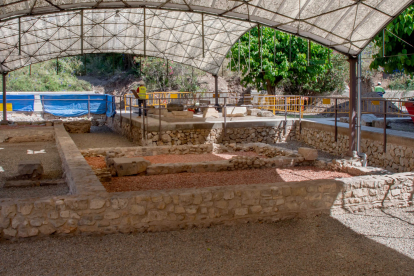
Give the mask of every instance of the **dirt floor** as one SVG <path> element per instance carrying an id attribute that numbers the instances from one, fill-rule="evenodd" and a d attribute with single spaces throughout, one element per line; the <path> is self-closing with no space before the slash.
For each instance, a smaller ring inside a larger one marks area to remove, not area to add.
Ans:
<path id="1" fill-rule="evenodd" d="M 346 173 L 329 171 L 320 169 L 313 167 L 307 167 L 282 168 L 255 169 L 253 170 L 241 170 L 217 172 L 191 173 L 172 174 L 143 176 L 136 176 L 114 177 L 111 182 L 102 183 L 108 192 L 136 191 L 141 190 L 152 190 L 208 187 L 215 186 L 238 185 L 248 185 L 281 182 L 303 181 L 321 179 L 330 179 L 348 177 L 353 177 Z"/>
<path id="2" fill-rule="evenodd" d="M 0 166 L 3 168 L 4 172 L 0 172 L 0 184 L 2 178 L 12 176 L 17 173 L 17 167 L 19 162 L 25 160 L 39 160 L 42 162 L 44 170 L 44 179 L 54 179 L 62 177 L 62 166 L 60 157 L 55 142 L 30 142 L 28 143 L 0 143 Z M 34 154 L 28 154 L 29 151 L 33 151 Z M 35 153 L 42 151 L 43 149 L 45 153 Z"/>
<path id="3" fill-rule="evenodd" d="M 70 133 L 71 138 L 79 149 L 98 148 L 125 147 L 133 147 L 138 145 L 131 142 L 125 137 L 113 131 L 107 126 L 91 126 L 91 133 L 79 133 L 81 134 Z"/>
<path id="4" fill-rule="evenodd" d="M 170 276 L 186 275 L 238 276 L 311 275 L 371 275 L 412 276 L 414 269 L 414 217 L 412 208 L 397 209 L 372 210 L 361 213 L 325 216 L 303 219 L 286 220 L 274 223 L 260 223 L 240 224 L 232 226 L 216 226 L 209 228 L 150 233 L 144 233 L 64 237 L 53 236 L 37 239 L 26 239 L 16 242 L 0 241 L 0 275 L 166 275 Z"/>

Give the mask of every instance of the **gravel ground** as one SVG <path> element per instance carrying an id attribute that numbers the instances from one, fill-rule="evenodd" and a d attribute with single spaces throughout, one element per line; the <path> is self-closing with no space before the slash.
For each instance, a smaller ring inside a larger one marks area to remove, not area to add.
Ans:
<path id="1" fill-rule="evenodd" d="M 329 179 L 345 177 L 352 177 L 346 173 L 323 170 L 317 167 L 303 167 L 258 169 L 250 170 L 242 170 L 215 172 L 193 173 L 169 174 L 162 175 L 140 176 L 113 177 L 111 182 L 102 183 L 108 192 L 134 191 L 141 190 L 178 189 L 179 188 L 193 188 L 217 186 L 236 185 L 248 185 L 281 182 L 301 181 L 317 179 Z"/>
<path id="2" fill-rule="evenodd" d="M 0 172 L 0 184 L 5 177 L 9 177 L 17 173 L 17 167 L 19 162 L 25 160 L 39 160 L 42 162 L 44 170 L 44 178 L 48 179 L 61 178 L 62 174 L 62 168 L 61 161 L 55 142 L 32 142 L 28 143 L 0 143 L 0 161 L 0 165 L 4 170 L 4 172 Z M 45 150 L 46 153 L 32 154 L 27 154 L 27 150 L 31 150 L 36 151 Z"/>
<path id="3" fill-rule="evenodd" d="M 413 214 L 404 209 L 392 210 L 394 215 L 403 219 L 394 218 L 378 210 L 365 214 L 334 216 L 323 216 L 307 219 L 289 220 L 273 223 L 264 223 L 240 224 L 236 226 L 216 226 L 205 229 L 197 229 L 152 233 L 119 234 L 99 236 L 51 237 L 13 242 L 0 242 L 0 275 L 7 275 L 239 275 L 400 275 L 413 275 L 414 265 L 414 227 L 412 223 Z M 405 217 L 411 217 L 411 223 L 404 222 Z"/>
<path id="4" fill-rule="evenodd" d="M 298 150 L 299 147 L 301 147 L 316 148 L 303 142 L 294 140 L 290 140 L 292 141 L 283 142 L 274 144 L 274 146 L 280 147 L 292 150 Z M 318 149 L 318 156 L 323 158 L 336 159 L 340 158 L 342 157 L 338 156 L 328 153 L 322 151 Z"/>
<path id="5" fill-rule="evenodd" d="M 48 197 L 65 195 L 69 193 L 69 187 L 65 184 L 60 184 L 58 185 L 50 185 L 46 186 L 34 187 L 4 188 L 0 188 L 0 198 L 34 198 Z"/>
<path id="6" fill-rule="evenodd" d="M 106 126 L 91 126 L 91 133 L 84 133 L 80 134 L 70 133 L 71 137 L 79 149 L 98 148 L 121 147 L 133 147 L 138 145 L 131 142 L 125 137 L 116 133 Z"/>

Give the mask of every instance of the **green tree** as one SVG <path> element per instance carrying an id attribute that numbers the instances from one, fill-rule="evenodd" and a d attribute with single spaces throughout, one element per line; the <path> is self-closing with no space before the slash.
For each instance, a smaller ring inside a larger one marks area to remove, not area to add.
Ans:
<path id="1" fill-rule="evenodd" d="M 396 70 L 403 71 L 407 74 L 412 74 L 414 71 L 414 48 L 410 45 L 414 45 L 414 36 L 412 36 L 414 25 L 414 6 L 411 6 L 389 24 L 384 32 L 380 32 L 374 39 L 373 41 L 376 47 L 379 48 L 379 52 L 373 56 L 374 59 L 370 66 L 371 69 L 378 69 L 379 67 L 383 67 L 386 73 L 391 73 Z M 382 56 L 385 52 L 385 57 Z"/>
<path id="2" fill-rule="evenodd" d="M 309 61 L 308 58 L 308 41 L 301 38 L 265 27 L 255 27 L 250 32 L 250 60 L 249 57 L 249 34 L 247 33 L 240 38 L 240 68 L 242 80 L 242 84 L 246 86 L 251 85 L 259 89 L 265 88 L 268 94 L 275 94 L 275 89 L 278 84 L 282 84 L 288 88 L 287 90 L 295 90 L 297 94 L 312 95 L 334 90 L 343 87 L 343 83 L 344 79 L 338 77 L 339 72 L 332 70 L 332 63 L 328 62 L 329 58 L 333 51 L 318 44 L 311 43 L 309 49 Z M 239 43 L 236 43 L 231 50 L 232 61 L 229 66 L 233 71 L 239 70 Z M 260 33 L 261 54 L 259 51 L 259 31 Z"/>

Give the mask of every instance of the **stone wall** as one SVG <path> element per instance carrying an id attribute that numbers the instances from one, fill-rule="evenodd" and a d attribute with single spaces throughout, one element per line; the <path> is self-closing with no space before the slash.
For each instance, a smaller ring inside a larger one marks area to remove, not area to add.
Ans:
<path id="1" fill-rule="evenodd" d="M 387 150 L 385 154 L 383 151 L 383 134 L 374 132 L 361 131 L 361 148 L 362 152 L 366 153 L 368 157 L 368 165 L 373 166 L 382 167 L 391 172 L 405 172 L 414 171 L 414 138 L 408 138 L 391 135 L 387 135 Z M 335 133 L 334 126 L 327 125 L 304 121 L 299 135 L 299 128 L 297 125 L 297 138 L 302 141 L 321 150 L 337 155 L 345 155 L 349 150 L 349 130 L 346 128 L 338 127 L 338 141 L 335 143 Z"/>
<path id="2" fill-rule="evenodd" d="M 156 191 L 113 193 L 99 192 L 87 195 L 67 196 L 39 199 L 10 200 L 0 199 L 0 232 L 2 238 L 28 237 L 41 235 L 94 233 L 99 234 L 122 232 L 122 233 L 179 229 L 195 227 L 206 227 L 216 224 L 224 224 L 243 223 L 251 221 L 276 221 L 282 219 L 315 215 L 332 211 L 339 212 L 353 212 L 373 208 L 396 206 L 403 207 L 412 205 L 413 183 L 414 173 L 405 173 L 386 176 L 366 176 L 334 180 L 320 180 L 299 182 L 202 188 L 198 189 L 184 189 Z"/>
<path id="3" fill-rule="evenodd" d="M 104 188 L 95 174 L 84 158 L 80 153 L 77 147 L 67 132 L 62 124 L 54 124 L 57 147 L 61 158 L 65 179 L 71 194 L 86 194 L 106 191 Z"/>
<path id="4" fill-rule="evenodd" d="M 270 143 L 283 142 L 283 141 L 295 139 L 295 120 L 287 120 L 285 133 L 284 120 L 271 122 L 249 122 L 227 123 L 227 132 L 225 135 L 222 123 L 209 123 L 173 124 L 163 125 L 160 134 L 158 124 L 148 127 L 147 132 L 147 145 L 152 146 L 175 145 L 195 145 L 209 143 L 227 144 L 234 143 L 253 143 L 257 142 Z M 128 116 L 122 116 L 122 124 L 120 115 L 118 113 L 116 116 L 107 120 L 107 125 L 115 131 L 125 136 L 130 140 L 140 145 L 142 144 L 142 121 L 134 117 L 131 122 Z"/>

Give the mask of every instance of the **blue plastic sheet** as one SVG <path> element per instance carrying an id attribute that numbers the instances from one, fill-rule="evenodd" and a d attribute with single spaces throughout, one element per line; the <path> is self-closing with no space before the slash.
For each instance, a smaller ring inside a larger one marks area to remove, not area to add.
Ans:
<path id="1" fill-rule="evenodd" d="M 12 110 L 15 111 L 21 111 L 30 112 L 34 111 L 34 102 L 35 96 L 33 95 L 7 95 L 7 92 L 6 95 L 6 103 L 12 103 Z M 3 102 L 2 97 L 0 97 L 0 104 L 4 103 Z"/>
<path id="2" fill-rule="evenodd" d="M 106 95 L 106 114 L 107 117 L 113 117 L 116 113 L 115 97 L 111 95 Z"/>
<path id="3" fill-rule="evenodd" d="M 63 117 L 73 117 L 80 116 L 88 114 L 88 105 L 90 105 L 89 109 L 91 114 L 107 114 L 107 95 L 98 95 L 94 94 L 90 95 L 70 95 L 66 94 L 64 95 L 41 95 L 41 99 L 43 99 L 44 111 L 53 115 Z"/>

